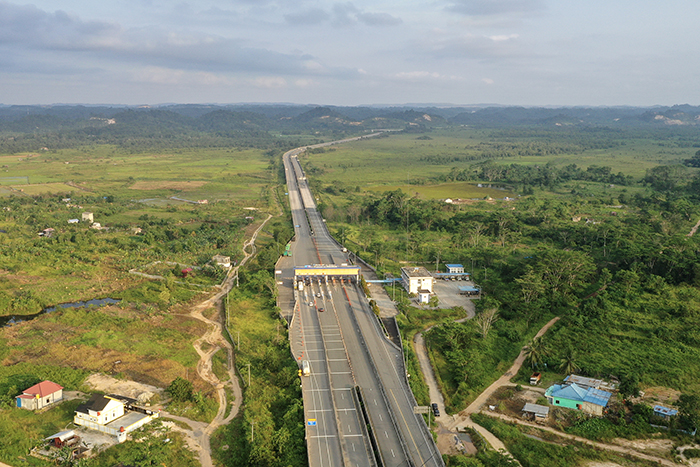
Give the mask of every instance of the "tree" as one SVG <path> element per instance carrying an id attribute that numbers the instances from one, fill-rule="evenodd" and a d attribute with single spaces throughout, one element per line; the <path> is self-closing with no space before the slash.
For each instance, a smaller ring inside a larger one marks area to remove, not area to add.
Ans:
<path id="1" fill-rule="evenodd" d="M 681 395 L 678 401 L 679 419 L 678 428 L 691 432 L 698 428 L 700 424 L 700 396 L 693 394 L 681 394 Z"/>
<path id="2" fill-rule="evenodd" d="M 576 362 L 577 358 L 577 354 L 575 350 L 570 347 L 566 351 L 564 355 L 560 360 L 560 364 L 559 368 L 562 373 L 567 374 L 575 374 L 580 369 Z"/>
<path id="3" fill-rule="evenodd" d="M 528 361 L 533 369 L 541 363 L 543 362 L 544 358 L 549 355 L 549 349 L 544 342 L 541 337 L 534 337 L 524 349 L 525 353 L 525 360 Z"/>
<path id="4" fill-rule="evenodd" d="M 495 308 L 489 308 L 483 311 L 476 317 L 475 322 L 483 339 L 487 339 L 486 338 L 493 324 L 498 318 L 498 309 L 494 307 Z"/>
<path id="5" fill-rule="evenodd" d="M 178 376 L 175 380 L 174 379 L 165 391 L 172 397 L 174 401 L 185 402 L 191 400 L 193 395 L 193 384 L 189 381 Z"/>

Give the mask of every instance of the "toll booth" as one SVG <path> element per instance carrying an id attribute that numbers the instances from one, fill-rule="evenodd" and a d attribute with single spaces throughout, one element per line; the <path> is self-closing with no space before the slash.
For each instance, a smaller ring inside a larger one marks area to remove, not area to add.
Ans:
<path id="1" fill-rule="evenodd" d="M 355 282 L 359 281 L 360 271 L 360 266 L 336 265 L 324 265 L 308 265 L 294 268 L 294 276 L 295 282 L 303 281 L 307 282 L 313 279 L 321 279 L 325 280 L 334 279 L 339 280 L 341 279 Z"/>

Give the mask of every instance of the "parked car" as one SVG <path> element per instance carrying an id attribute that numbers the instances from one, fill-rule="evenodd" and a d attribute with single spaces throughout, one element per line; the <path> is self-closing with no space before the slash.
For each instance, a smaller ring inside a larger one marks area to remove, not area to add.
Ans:
<path id="1" fill-rule="evenodd" d="M 431 406 L 433 413 L 435 417 L 439 417 L 440 416 L 440 412 L 437 403 L 432 403 Z"/>

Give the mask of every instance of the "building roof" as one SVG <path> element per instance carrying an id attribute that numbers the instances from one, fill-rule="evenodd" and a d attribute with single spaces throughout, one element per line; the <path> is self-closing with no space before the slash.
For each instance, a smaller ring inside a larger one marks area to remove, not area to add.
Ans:
<path id="1" fill-rule="evenodd" d="M 460 286 L 459 289 L 460 291 L 465 292 L 476 292 L 480 291 L 480 288 L 479 287 L 471 286 Z"/>
<path id="2" fill-rule="evenodd" d="M 572 374 L 567 376 L 564 380 L 569 383 L 574 383 L 581 387 L 592 388 L 599 388 L 603 382 L 602 380 L 598 379 L 590 378 Z"/>
<path id="3" fill-rule="evenodd" d="M 524 412 L 533 413 L 537 416 L 544 417 L 548 417 L 549 407 L 536 404 L 532 403 L 526 403 L 522 411 Z"/>
<path id="4" fill-rule="evenodd" d="M 553 385 L 546 391 L 546 395 L 556 398 L 568 399 L 569 400 L 586 402 L 602 406 L 606 406 L 612 394 L 606 391 L 594 388 L 584 388 L 575 383 L 565 385 Z"/>
<path id="5" fill-rule="evenodd" d="M 412 278 L 432 278 L 432 276 L 428 270 L 424 267 L 402 267 L 401 270 L 407 277 Z"/>
<path id="6" fill-rule="evenodd" d="M 422 294 L 426 294 L 430 295 L 432 293 L 429 290 L 425 289 L 421 289 L 417 291 L 419 292 L 417 293 Z"/>
<path id="7" fill-rule="evenodd" d="M 63 387 L 51 381 L 45 380 L 23 391 L 23 394 L 28 395 L 36 396 L 37 394 L 41 397 L 44 397 L 63 389 Z"/>
<path id="8" fill-rule="evenodd" d="M 465 267 L 461 264 L 460 264 L 454 263 L 456 264 L 446 264 L 446 267 L 451 268 L 461 268 Z"/>
<path id="9" fill-rule="evenodd" d="M 665 407 L 660 405 L 656 405 L 653 409 L 655 414 L 658 414 L 668 416 L 674 416 L 678 414 L 678 410 L 670 408 Z"/>
<path id="10" fill-rule="evenodd" d="M 66 430 L 68 431 L 63 431 L 55 434 L 44 439 L 47 440 L 51 440 L 57 438 L 61 440 L 61 441 L 65 441 L 72 438 L 76 435 L 75 431 L 71 430 Z"/>
<path id="11" fill-rule="evenodd" d="M 105 409 L 110 402 L 115 399 L 105 396 L 101 394 L 93 394 L 90 399 L 76 408 L 76 412 L 88 414 L 88 411 L 99 412 Z"/>

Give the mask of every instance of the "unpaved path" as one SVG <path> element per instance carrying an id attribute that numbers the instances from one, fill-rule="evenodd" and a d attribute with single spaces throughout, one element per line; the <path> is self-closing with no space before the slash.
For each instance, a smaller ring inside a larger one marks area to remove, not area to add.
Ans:
<path id="1" fill-rule="evenodd" d="M 700 228 L 700 220 L 698 220 L 694 227 L 692 227 L 690 231 L 686 236 L 691 237 L 697 232 L 698 228 Z"/>
<path id="2" fill-rule="evenodd" d="M 621 446 L 597 442 L 588 439 L 565 433 L 551 427 L 538 425 L 519 419 L 502 414 L 487 411 L 481 413 L 488 416 L 501 419 L 505 421 L 535 428 L 553 433 L 560 437 L 570 439 L 579 442 L 584 443 L 597 448 L 616 452 L 659 464 L 670 467 L 679 465 L 669 460 L 663 458 L 642 453 L 638 451 Z"/>
<path id="3" fill-rule="evenodd" d="M 417 333 L 414 339 L 414 348 L 422 371 L 428 384 L 431 400 L 437 402 L 441 410 L 441 416 L 436 419 L 440 427 L 438 431 L 438 444 L 444 446 L 449 445 L 453 437 L 457 432 L 457 427 L 469 427 L 476 431 L 495 449 L 511 457 L 504 444 L 496 437 L 483 427 L 473 422 L 470 417 L 471 414 L 477 412 L 490 396 L 501 386 L 511 384 L 510 380 L 520 369 L 525 359 L 525 352 L 523 348 L 509 370 L 500 378 L 479 395 L 476 400 L 460 413 L 450 417 L 444 412 L 444 400 L 438 387 L 425 345 L 422 333 Z M 543 326 L 534 337 L 540 337 L 555 323 L 560 319 L 556 317 Z M 469 316 L 456 321 L 461 322 L 474 316 L 472 309 Z"/>
<path id="4" fill-rule="evenodd" d="M 216 390 L 219 403 L 219 409 L 214 419 L 208 424 L 173 415 L 163 411 L 162 416 L 187 424 L 191 430 L 173 427 L 176 431 L 180 431 L 185 434 L 188 446 L 198 454 L 202 467 L 213 467 L 211 456 L 210 439 L 211 434 L 219 427 L 228 423 L 238 414 L 242 399 L 242 393 L 239 381 L 234 371 L 234 359 L 233 346 L 224 336 L 224 326 L 220 320 L 212 320 L 205 317 L 202 313 L 211 308 L 221 309 L 223 299 L 230 291 L 237 280 L 239 270 L 256 252 L 255 241 L 259 233 L 273 215 L 268 215 L 267 220 L 263 221 L 243 247 L 244 257 L 237 266 L 231 269 L 222 283 L 220 291 L 213 296 L 193 307 L 186 316 L 199 320 L 207 324 L 207 330 L 204 335 L 195 341 L 193 345 L 200 357 L 197 367 L 197 372 L 201 378 L 211 384 Z M 227 351 L 228 371 L 228 381 L 221 382 L 212 370 L 212 358 L 215 353 L 222 348 Z M 234 399 L 231 403 L 232 407 L 227 417 L 226 412 L 228 403 L 225 388 L 228 384 L 232 388 Z"/>

